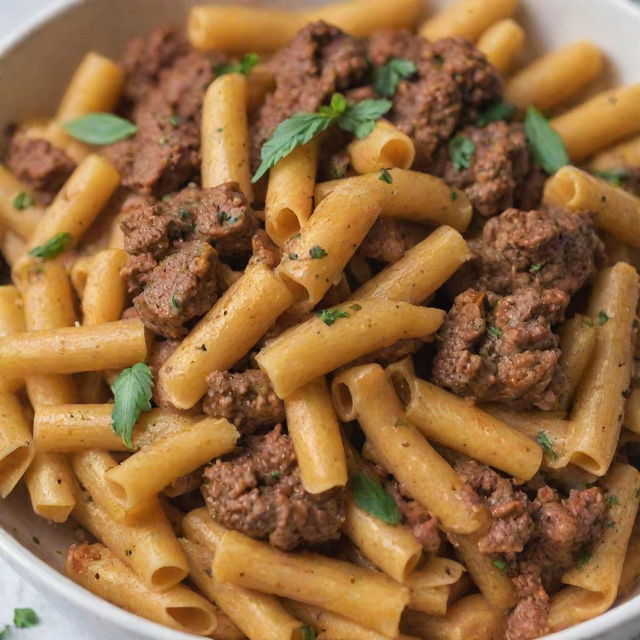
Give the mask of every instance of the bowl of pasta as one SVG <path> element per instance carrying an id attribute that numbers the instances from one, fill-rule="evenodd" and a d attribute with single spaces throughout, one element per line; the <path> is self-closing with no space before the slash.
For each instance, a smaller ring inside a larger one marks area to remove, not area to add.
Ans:
<path id="1" fill-rule="evenodd" d="M 637 332 L 640 247 L 640 10 L 625 0 L 345 0 L 341 2 L 204 3 L 200 0 L 56 0 L 36 14 L 12 7 L 19 26 L 0 47 L 0 117 L 0 379 L 0 556 L 75 619 L 109 637 L 172 640 L 197 636 L 226 640 L 437 640 L 633 639 L 640 629 L 640 395 Z"/>

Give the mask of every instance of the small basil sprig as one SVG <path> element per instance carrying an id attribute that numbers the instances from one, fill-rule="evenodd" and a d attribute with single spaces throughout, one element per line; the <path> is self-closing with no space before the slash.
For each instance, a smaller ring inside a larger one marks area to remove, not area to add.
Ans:
<path id="1" fill-rule="evenodd" d="M 389 98 L 395 94 L 398 85 L 402 79 L 406 79 L 417 73 L 417 69 L 414 63 L 409 60 L 402 58 L 392 58 L 382 66 L 376 69 L 374 79 L 374 90 L 380 95 Z"/>
<path id="2" fill-rule="evenodd" d="M 377 120 L 391 108 L 392 104 L 389 100 L 364 100 L 358 103 L 350 105 L 342 94 L 336 93 L 331 97 L 330 105 L 320 107 L 317 113 L 298 113 L 280 123 L 271 138 L 264 143 L 261 152 L 261 163 L 251 181 L 256 182 L 273 166 L 281 159 L 290 154 L 297 146 L 304 145 L 317 135 L 326 130 L 334 123 L 344 130 L 353 133 L 356 137 L 361 139 L 369 135 L 373 129 Z"/>
<path id="3" fill-rule="evenodd" d="M 90 113 L 71 120 L 63 125 L 66 132 L 73 137 L 86 143 L 93 145 L 107 145 L 131 137 L 136 133 L 138 129 L 136 125 L 129 121 L 109 113 Z"/>
<path id="4" fill-rule="evenodd" d="M 387 493 L 378 479 L 364 472 L 357 472 L 350 476 L 349 485 L 353 493 L 353 497 L 354 501 L 360 508 L 388 524 L 397 524 L 400 520 L 400 512 L 393 498 Z"/>
<path id="5" fill-rule="evenodd" d="M 68 248 L 72 241 L 72 234 L 64 232 L 55 233 L 45 244 L 34 247 L 27 253 L 31 256 L 45 260 L 50 260 L 55 258 L 65 251 Z"/>
<path id="6" fill-rule="evenodd" d="M 448 153 L 453 165 L 453 169 L 457 173 L 470 167 L 476 152 L 476 146 L 472 139 L 458 133 L 448 144 Z"/>
<path id="7" fill-rule="evenodd" d="M 131 367 L 123 370 L 118 376 L 112 386 L 115 401 L 112 412 L 112 428 L 115 434 L 121 437 L 125 445 L 129 448 L 133 448 L 132 441 L 133 428 L 141 413 L 151 410 L 152 385 L 153 386 L 151 369 L 144 363 L 137 363 Z"/>
<path id="8" fill-rule="evenodd" d="M 530 149 L 537 163 L 549 174 L 553 174 L 566 165 L 570 164 L 570 159 L 564 143 L 560 135 L 552 128 L 543 114 L 533 106 L 528 106 L 524 121 L 524 127 Z"/>
<path id="9" fill-rule="evenodd" d="M 247 76 L 250 72 L 260 61 L 259 55 L 255 53 L 246 53 L 240 62 L 218 66 L 215 70 L 217 76 L 233 73 L 238 73 Z"/>

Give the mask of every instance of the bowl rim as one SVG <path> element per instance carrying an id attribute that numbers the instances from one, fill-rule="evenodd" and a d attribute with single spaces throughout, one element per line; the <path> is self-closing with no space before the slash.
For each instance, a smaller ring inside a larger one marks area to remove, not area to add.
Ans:
<path id="1" fill-rule="evenodd" d="M 97 596 L 75 583 L 62 573 L 54 569 L 19 542 L 4 527 L 0 525 L 0 557 L 6 560 L 19 575 L 42 593 L 40 586 L 44 584 L 60 598 L 70 601 L 76 606 L 100 618 L 105 618 L 122 629 L 144 634 L 157 640 L 188 640 L 199 637 L 169 628 L 129 612 Z M 596 617 L 560 631 L 545 636 L 540 640 L 582 640 L 599 638 L 601 634 L 613 631 L 635 620 L 640 622 L 640 593 L 632 598 L 613 607 Z M 4 56 L 39 29 L 58 16 L 71 11 L 78 5 L 85 4 L 93 0 L 54 0 L 46 6 L 35 12 L 22 22 L 12 33 L 0 38 L 0 63 Z M 603 0 L 608 3 L 640 25 L 640 9 L 634 6 L 630 0 Z"/>

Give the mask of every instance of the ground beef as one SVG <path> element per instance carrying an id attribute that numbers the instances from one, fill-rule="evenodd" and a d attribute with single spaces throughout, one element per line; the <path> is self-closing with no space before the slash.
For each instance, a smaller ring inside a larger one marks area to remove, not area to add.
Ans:
<path id="1" fill-rule="evenodd" d="M 200 240 L 195 240 L 184 244 L 175 252 L 166 257 L 149 273 L 145 288 L 134 300 L 134 305 L 145 325 L 155 332 L 168 338 L 179 338 L 187 333 L 186 323 L 210 310 L 216 300 L 219 291 L 218 272 L 219 261 L 216 251 L 207 243 Z"/>
<path id="2" fill-rule="evenodd" d="M 503 294 L 511 293 L 520 287 L 528 285 L 537 285 L 543 288 L 559 288 L 571 297 L 595 274 L 596 268 L 604 263 L 604 247 L 596 232 L 591 216 L 557 209 L 524 211 L 516 209 L 510 209 L 487 222 L 480 237 L 470 241 L 469 246 L 477 258 L 463 268 L 457 279 L 477 288 Z"/>
<path id="3" fill-rule="evenodd" d="M 289 44 L 278 52 L 269 63 L 275 74 L 276 87 L 273 93 L 267 96 L 266 101 L 260 109 L 252 129 L 252 165 L 257 166 L 262 145 L 272 134 L 278 124 L 297 112 L 314 112 L 337 91 L 343 92 L 364 83 L 369 66 L 364 45 L 361 41 L 346 34 L 337 28 L 321 21 L 307 24 Z"/>
<path id="4" fill-rule="evenodd" d="M 32 138 L 17 135 L 12 138 L 9 150 L 8 161 L 9 167 L 18 178 L 33 188 L 37 193 L 38 199 L 44 204 L 49 204 L 76 167 L 75 162 L 61 149 L 54 146 L 44 139 Z"/>
<path id="5" fill-rule="evenodd" d="M 271 239 L 263 229 L 258 229 L 251 239 L 252 255 L 248 264 L 264 263 L 270 269 L 275 269 L 280 263 L 282 256 L 282 251 Z"/>
<path id="6" fill-rule="evenodd" d="M 421 544 L 426 553 L 434 555 L 439 551 L 442 543 L 442 537 L 438 525 L 438 520 L 430 514 L 417 502 L 406 495 L 401 489 L 397 481 L 393 479 L 385 482 L 385 489 L 392 497 L 396 503 L 402 515 L 403 523 L 409 527 L 417 541 Z"/>
<path id="7" fill-rule="evenodd" d="M 510 295 L 503 297 L 492 293 L 469 289 L 457 296 L 438 334 L 438 349 L 433 363 L 432 376 L 434 382 L 461 395 L 474 397 L 479 401 L 503 402 L 515 408 L 551 408 L 555 405 L 558 390 L 562 382 L 562 373 L 557 365 L 559 357 L 558 340 L 551 327 L 561 321 L 568 301 L 568 296 L 559 289 L 542 290 L 530 286 L 519 288 Z"/>
<path id="8" fill-rule="evenodd" d="M 432 48 L 429 42 L 408 30 L 381 29 L 372 33 L 367 42 L 368 56 L 374 66 L 381 67 L 393 58 L 401 58 L 409 60 L 417 66 L 422 64 L 429 59 Z"/>
<path id="9" fill-rule="evenodd" d="M 175 351 L 180 344 L 180 340 L 156 340 L 150 349 L 148 360 L 148 364 L 151 370 L 154 379 L 157 379 L 159 371 L 164 364 Z"/>
<path id="10" fill-rule="evenodd" d="M 386 263 L 393 263 L 400 259 L 408 249 L 425 237 L 424 228 L 413 223 L 389 218 L 381 218 L 376 221 L 358 249 L 360 254 L 367 258 Z"/>
<path id="11" fill-rule="evenodd" d="M 266 435 L 247 437 L 244 451 L 224 461 L 218 460 L 205 471 L 202 492 L 210 513 L 214 519 L 229 528 L 259 539 L 268 539 L 273 546 L 286 550 L 290 550 L 300 546 L 311 546 L 340 537 L 345 517 L 345 492 L 341 487 L 319 494 L 311 494 L 305 491 L 301 484 L 300 473 L 291 441 L 279 425 Z"/>
<path id="12" fill-rule="evenodd" d="M 514 579 L 518 601 L 515 607 L 508 617 L 505 632 L 505 640 L 533 640 L 547 633 L 547 621 L 550 607 L 548 594 L 540 583 L 540 570 L 534 565 L 529 567 Z"/>
<path id="13" fill-rule="evenodd" d="M 271 426 L 285 420 L 284 405 L 282 401 L 275 393 L 267 375 L 257 369 L 250 369 L 239 373 L 234 373 L 227 371 L 213 371 L 207 378 L 208 391 L 204 403 L 203 409 L 207 414 L 228 419 L 244 434 L 253 433 L 258 427 Z"/>
<path id="14" fill-rule="evenodd" d="M 446 182 L 452 186 L 465 190 L 477 213 L 486 217 L 491 217 L 513 206 L 529 210 L 537 206 L 541 198 L 544 179 L 542 172 L 532 159 L 522 125 L 517 123 L 511 124 L 500 121 L 482 127 L 470 126 L 462 130 L 459 135 L 472 141 L 475 147 L 474 155 L 468 168 L 459 170 L 454 166 L 453 158 L 448 153 L 444 169 L 438 168 L 437 173 L 443 176 Z"/>

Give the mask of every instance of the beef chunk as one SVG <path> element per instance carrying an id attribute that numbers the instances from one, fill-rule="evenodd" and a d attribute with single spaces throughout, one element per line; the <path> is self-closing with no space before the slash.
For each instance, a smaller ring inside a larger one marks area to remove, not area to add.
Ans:
<path id="1" fill-rule="evenodd" d="M 271 239 L 263 229 L 258 229 L 251 239 L 252 255 L 249 262 L 250 264 L 263 263 L 270 269 L 275 269 L 280 263 L 282 256 L 282 251 Z"/>
<path id="2" fill-rule="evenodd" d="M 235 424 L 241 432 L 245 434 L 253 433 L 258 427 L 271 426 L 285 420 L 284 405 L 275 393 L 267 375 L 257 369 L 250 369 L 240 373 L 234 373 L 227 371 L 213 371 L 207 378 L 208 391 L 203 406 L 205 413 L 217 417 L 224 417 Z"/>
<path id="3" fill-rule="evenodd" d="M 435 383 L 462 395 L 475 397 L 479 401 L 491 401 L 504 402 L 516 408 L 538 407 L 544 409 L 553 408 L 557 398 L 557 389 L 562 381 L 562 373 L 557 365 L 559 357 L 558 338 L 550 328 L 562 319 L 569 297 L 559 289 L 540 290 L 531 286 L 519 288 L 508 296 L 502 297 L 496 294 L 469 289 L 457 296 L 438 335 L 439 347 L 433 363 L 432 377 Z"/>
<path id="4" fill-rule="evenodd" d="M 368 67 L 364 43 L 323 22 L 319 21 L 305 26 L 288 45 L 278 52 L 269 63 L 275 74 L 276 87 L 273 93 L 267 96 L 265 103 L 260 109 L 252 131 L 252 163 L 257 166 L 262 145 L 272 134 L 278 124 L 297 112 L 314 112 L 337 91 L 346 91 L 363 83 Z"/>
<path id="5" fill-rule="evenodd" d="M 158 266 L 158 262 L 149 252 L 135 255 L 129 255 L 127 262 L 121 270 L 121 275 L 125 280 L 127 284 L 127 290 L 129 294 L 135 296 L 139 295 L 148 284 L 151 272 Z"/>
<path id="6" fill-rule="evenodd" d="M 218 258 L 214 248 L 199 239 L 184 244 L 175 252 L 165 258 L 149 273 L 146 287 L 134 300 L 134 305 L 145 325 L 157 333 L 169 338 L 178 338 L 186 334 L 187 330 L 184 325 L 193 318 L 204 315 L 213 305 L 216 300 L 219 289 L 218 280 Z"/>
<path id="7" fill-rule="evenodd" d="M 509 124 L 501 121 L 492 123 L 484 127 L 471 126 L 463 129 L 460 135 L 472 141 L 475 146 L 475 151 L 469 167 L 458 171 L 452 158 L 448 158 L 442 174 L 446 182 L 452 186 L 465 190 L 475 209 L 482 216 L 491 217 L 513 206 L 525 209 L 533 208 L 538 205 L 542 194 L 543 174 L 532 158 L 527 143 L 523 127 L 519 124 Z"/>
<path id="8" fill-rule="evenodd" d="M 400 486 L 396 480 L 390 480 L 385 483 L 385 489 L 389 493 L 396 503 L 402 515 L 402 520 L 411 530 L 415 538 L 422 546 L 426 553 L 435 555 L 440 549 L 442 542 L 442 537 L 438 525 L 438 520 L 425 510 L 420 504 L 403 493 Z"/>
<path id="9" fill-rule="evenodd" d="M 39 198 L 44 204 L 49 204 L 76 167 L 75 162 L 62 150 L 52 145 L 44 139 L 28 138 L 17 135 L 12 139 L 9 151 L 8 165 L 18 178 L 30 186 L 36 191 Z"/>
<path id="10" fill-rule="evenodd" d="M 382 66 L 393 58 L 401 58 L 409 60 L 418 66 L 429 60 L 432 49 L 430 42 L 408 30 L 381 29 L 372 33 L 368 41 L 368 56 L 374 66 Z"/>
<path id="11" fill-rule="evenodd" d="M 160 369 L 169 358 L 175 351 L 180 344 L 180 340 L 164 340 L 160 341 L 156 341 L 151 348 L 148 360 L 148 364 L 151 370 L 154 379 L 157 379 L 158 373 Z"/>
<path id="12" fill-rule="evenodd" d="M 393 263 L 400 259 L 408 249 L 424 238 L 425 233 L 422 227 L 413 223 L 398 220 L 391 218 L 381 218 L 376 221 L 360 246 L 359 251 L 363 256 L 385 263 Z"/>
<path id="13" fill-rule="evenodd" d="M 202 491 L 209 511 L 214 519 L 230 529 L 240 531 L 254 538 L 267 539 L 274 546 L 288 551 L 300 546 L 309 546 L 336 539 L 340 536 L 345 517 L 345 494 L 343 489 L 335 489 L 319 494 L 311 494 L 305 491 L 301 484 L 300 473 L 291 441 L 279 425 L 265 436 L 249 436 L 244 451 L 224 461 L 218 460 L 205 471 Z"/>
<path id="14" fill-rule="evenodd" d="M 484 227 L 481 237 L 470 241 L 470 247 L 477 258 L 463 268 L 461 277 L 466 280 L 472 279 L 475 287 L 503 294 L 511 293 L 521 286 L 536 285 L 545 288 L 558 288 L 571 297 L 596 273 L 596 267 L 604 263 L 604 247 L 596 232 L 591 216 L 560 210 L 541 210 L 523 211 L 516 209 L 509 209 L 502 214 L 488 221 Z"/>
<path id="15" fill-rule="evenodd" d="M 547 633 L 547 622 L 549 610 L 549 596 L 541 584 L 539 567 L 532 565 L 514 579 L 518 601 L 515 607 L 508 617 L 505 632 L 505 640 L 533 640 Z"/>

